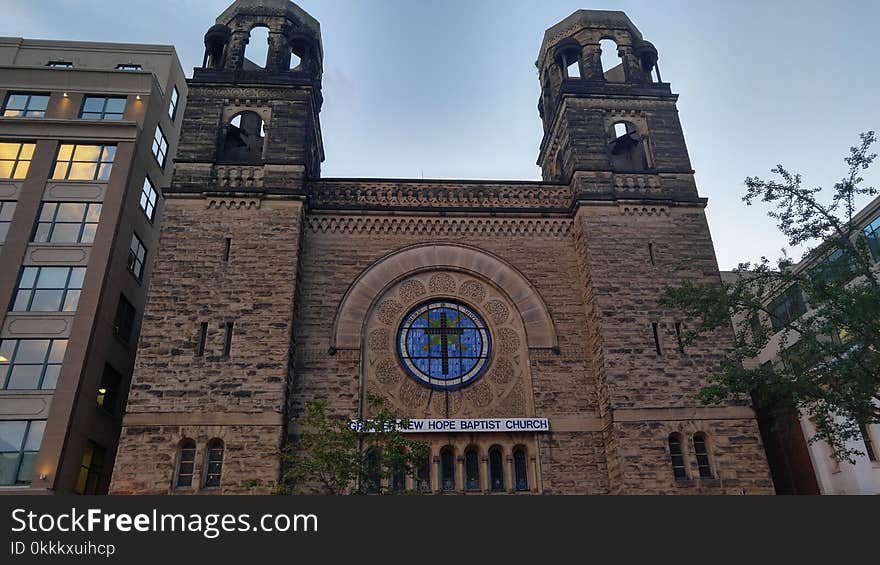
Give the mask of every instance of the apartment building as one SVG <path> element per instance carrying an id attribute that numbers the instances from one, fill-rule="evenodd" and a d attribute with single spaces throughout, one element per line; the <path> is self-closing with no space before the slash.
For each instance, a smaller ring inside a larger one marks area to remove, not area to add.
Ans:
<path id="1" fill-rule="evenodd" d="M 109 484 L 136 348 L 163 208 L 162 188 L 169 183 L 187 90 L 185 77 L 173 46 L 120 44 L 0 38 L 0 267 L 0 493 L 106 493 Z"/>
<path id="2" fill-rule="evenodd" d="M 864 454 L 853 463 L 838 461 L 831 456 L 831 448 L 823 441 L 809 442 L 815 431 L 813 423 L 801 415 L 793 414 L 786 418 L 759 410 L 758 418 L 777 494 L 880 494 L 880 424 L 860 425 L 861 437 L 848 442 L 847 448 L 859 451 Z M 791 286 L 767 302 L 767 311 L 771 313 L 767 321 L 774 334 L 760 355 L 748 361 L 752 367 L 763 365 L 775 369 L 785 363 L 798 362 L 800 358 L 796 333 L 783 331 L 783 326 L 792 320 L 810 315 L 811 307 L 808 296 L 798 286 Z M 880 198 L 876 198 L 855 215 L 852 220 L 854 237 L 864 236 L 871 253 L 876 271 L 880 273 Z M 820 273 L 825 265 L 834 265 L 845 257 L 840 250 L 829 253 L 813 252 L 792 267 L 794 273 Z M 723 281 L 733 282 L 739 274 L 732 272 L 722 272 Z M 740 329 L 742 320 L 735 320 L 735 326 Z M 838 335 L 828 339 L 839 339 Z"/>

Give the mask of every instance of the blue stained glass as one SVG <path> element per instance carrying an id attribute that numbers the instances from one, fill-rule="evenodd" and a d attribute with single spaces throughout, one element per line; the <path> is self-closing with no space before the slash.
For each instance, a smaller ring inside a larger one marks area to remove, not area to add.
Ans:
<path id="1" fill-rule="evenodd" d="M 400 358 L 408 373 L 417 380 L 438 388 L 455 388 L 468 384 L 481 376 L 488 364 L 490 353 L 490 337 L 484 321 L 474 311 L 460 303 L 448 301 L 434 301 L 417 306 L 406 315 L 400 328 L 397 341 Z"/>

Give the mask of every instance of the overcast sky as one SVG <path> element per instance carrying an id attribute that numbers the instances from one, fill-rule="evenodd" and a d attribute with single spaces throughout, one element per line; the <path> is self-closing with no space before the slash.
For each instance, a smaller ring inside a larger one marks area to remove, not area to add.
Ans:
<path id="1" fill-rule="evenodd" d="M 542 131 L 537 112 L 539 85 L 534 64 L 544 30 L 580 8 L 625 10 L 644 36 L 658 48 L 661 75 L 680 96 L 678 106 L 700 193 L 709 198 L 708 216 L 721 269 L 765 255 L 775 257 L 786 243 L 762 208 L 741 203 L 745 176 L 767 175 L 777 162 L 804 174 L 807 184 L 829 186 L 845 174 L 843 158 L 863 130 L 880 129 L 879 2 L 875 0 L 827 2 L 738 0 L 734 1 L 474 0 L 303 0 L 298 4 L 321 22 L 324 48 L 324 106 L 321 116 L 326 155 L 322 176 L 432 178 L 541 179 L 535 162 Z M 5 8 L 0 28 L 1 35 L 40 38 L 174 44 L 188 74 L 203 58 L 203 34 L 230 2 L 225 0 L 2 0 Z M 880 187 L 880 164 L 865 179 Z"/>

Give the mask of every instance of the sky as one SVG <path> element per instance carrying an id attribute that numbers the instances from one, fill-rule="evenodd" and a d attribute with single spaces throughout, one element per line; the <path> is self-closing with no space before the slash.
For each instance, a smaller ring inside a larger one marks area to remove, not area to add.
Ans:
<path id="1" fill-rule="evenodd" d="M 323 177 L 370 177 L 540 180 L 540 171 L 535 163 L 542 132 L 537 110 L 539 87 L 535 63 L 544 31 L 578 9 L 623 9 L 647 39 L 658 48 L 661 74 L 679 96 L 678 108 L 700 194 L 709 199 L 707 214 L 720 267 L 727 270 L 741 262 L 778 256 L 783 247 L 796 259 L 804 250 L 790 247 L 762 206 L 742 203 L 746 176 L 771 177 L 769 170 L 779 163 L 804 175 L 805 184 L 829 188 L 846 173 L 843 159 L 862 131 L 880 129 L 877 25 L 880 20 L 880 1 L 649 0 L 303 0 L 297 4 L 321 22 L 324 51 L 323 109 L 321 119 L 326 158 L 321 172 Z M 174 44 L 187 74 L 203 60 L 203 34 L 232 0 L 5 0 L 0 35 L 34 38 Z M 880 187 L 880 164 L 864 175 L 866 183 Z"/>

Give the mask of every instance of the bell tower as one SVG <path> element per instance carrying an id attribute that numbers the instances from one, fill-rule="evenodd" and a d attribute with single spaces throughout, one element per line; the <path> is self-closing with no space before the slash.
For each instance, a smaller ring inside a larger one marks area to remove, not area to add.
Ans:
<path id="1" fill-rule="evenodd" d="M 661 79 L 656 48 L 646 40 L 624 12 L 580 10 L 546 31 L 536 64 L 542 87 L 538 106 L 544 133 L 538 160 L 545 181 L 573 184 L 575 190 L 595 193 L 607 188 L 616 193 L 636 193 L 658 197 L 696 196 L 691 167 L 676 109 L 677 97 Z"/>
<path id="2" fill-rule="evenodd" d="M 324 157 L 319 116 L 322 103 L 321 84 L 323 55 L 319 22 L 289 0 L 237 0 L 222 13 L 204 36 L 205 51 L 202 67 L 194 69 L 183 127 L 184 134 L 177 154 L 175 182 L 180 187 L 203 187 L 214 183 L 221 187 L 266 187 L 274 190 L 295 188 L 304 179 L 318 179 Z M 256 51 L 267 53 L 257 60 Z M 258 41 L 268 41 L 268 46 L 259 45 Z"/>

